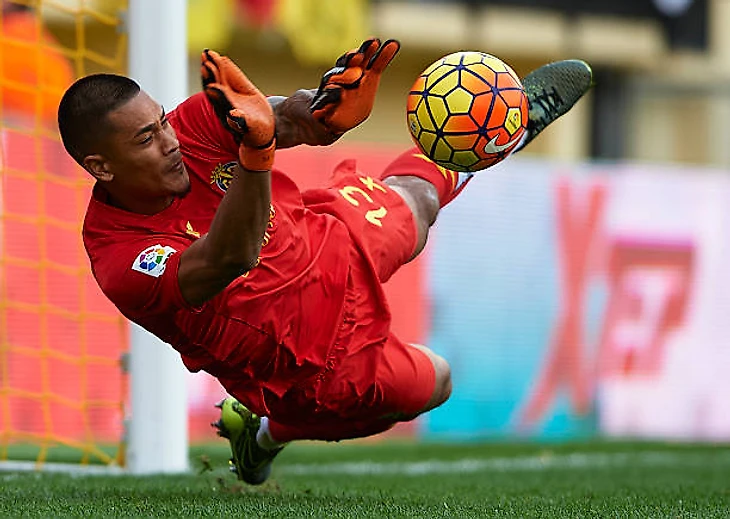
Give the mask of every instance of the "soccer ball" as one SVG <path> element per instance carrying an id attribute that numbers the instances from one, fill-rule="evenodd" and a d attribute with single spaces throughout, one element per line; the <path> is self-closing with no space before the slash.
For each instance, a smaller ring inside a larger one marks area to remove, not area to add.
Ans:
<path id="1" fill-rule="evenodd" d="M 524 135 L 528 119 L 528 102 L 519 77 L 508 65 L 495 56 L 476 51 L 462 51 L 447 55 L 429 66 L 416 80 L 407 98 L 407 121 L 409 130 L 416 144 L 424 154 L 436 163 L 450 170 L 471 172 L 487 168 L 501 161 L 513 151 Z"/>

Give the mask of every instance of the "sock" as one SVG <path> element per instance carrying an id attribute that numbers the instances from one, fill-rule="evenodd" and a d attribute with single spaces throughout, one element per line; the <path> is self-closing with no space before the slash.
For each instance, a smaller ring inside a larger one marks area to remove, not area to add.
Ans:
<path id="1" fill-rule="evenodd" d="M 423 179 L 434 185 L 438 193 L 440 206 L 443 207 L 453 200 L 464 188 L 474 173 L 452 171 L 436 164 L 414 147 L 399 156 L 390 164 L 386 168 L 381 176 L 382 179 L 392 176 L 415 176 Z"/>
<path id="2" fill-rule="evenodd" d="M 257 442 L 260 447 L 266 450 L 273 450 L 283 445 L 282 443 L 278 442 L 273 438 L 269 429 L 269 421 L 267 417 L 262 417 L 261 420 L 260 426 L 257 432 L 256 439 Z"/>

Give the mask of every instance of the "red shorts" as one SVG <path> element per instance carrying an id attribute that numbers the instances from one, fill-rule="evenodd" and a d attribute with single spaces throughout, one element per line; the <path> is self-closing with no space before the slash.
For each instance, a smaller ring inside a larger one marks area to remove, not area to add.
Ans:
<path id="1" fill-rule="evenodd" d="M 385 431 L 398 422 L 421 411 L 432 395 L 435 384 L 435 372 L 430 359 L 421 351 L 390 336 L 385 342 L 373 349 L 345 356 L 341 363 L 334 367 L 331 378 L 323 381 L 322 386 L 327 389 L 317 392 L 318 406 L 311 412 L 292 420 L 298 414 L 295 410 L 309 408 L 311 401 L 292 402 L 280 416 L 272 415 L 269 423 L 272 436 L 279 441 L 285 442 L 304 439 L 333 441 L 370 436 Z"/>
<path id="2" fill-rule="evenodd" d="M 435 385 L 435 372 L 430 358 L 418 349 L 402 342 L 390 332 L 390 314 L 381 284 L 410 258 L 416 245 L 417 231 L 412 212 L 400 196 L 376 178 L 357 171 L 355 161 L 345 161 L 334 170 L 332 187 L 310 190 L 303 193 L 304 204 L 314 212 L 333 215 L 347 226 L 352 240 L 350 254 L 351 266 L 345 304 L 345 315 L 334 345 L 326 361 L 326 368 L 306 391 L 293 393 L 289 401 L 270 417 L 272 435 L 279 441 L 302 439 L 337 440 L 372 435 L 386 430 L 401 417 L 418 413 L 431 398 Z"/>
<path id="3" fill-rule="evenodd" d="M 346 225 L 355 244 L 362 252 L 375 271 L 380 282 L 385 283 L 394 272 L 410 259 L 415 249 L 417 240 L 417 228 L 412 212 L 400 195 L 394 191 L 375 176 L 359 172 L 355 160 L 346 160 L 338 165 L 333 172 L 331 185 L 323 189 L 311 189 L 302 193 L 304 204 L 311 210 L 317 213 L 333 215 Z"/>

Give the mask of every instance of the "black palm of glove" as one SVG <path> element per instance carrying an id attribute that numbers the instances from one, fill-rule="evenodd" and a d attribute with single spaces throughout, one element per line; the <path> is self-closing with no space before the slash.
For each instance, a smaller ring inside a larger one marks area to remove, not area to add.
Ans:
<path id="1" fill-rule="evenodd" d="M 378 38 L 367 39 L 359 48 L 345 53 L 336 61 L 335 66 L 324 74 L 319 87 L 312 101 L 310 109 L 315 119 L 336 135 L 340 135 L 362 123 L 371 113 L 382 73 L 394 58 L 400 48 L 400 43 L 396 40 L 388 40 L 382 44 Z"/>

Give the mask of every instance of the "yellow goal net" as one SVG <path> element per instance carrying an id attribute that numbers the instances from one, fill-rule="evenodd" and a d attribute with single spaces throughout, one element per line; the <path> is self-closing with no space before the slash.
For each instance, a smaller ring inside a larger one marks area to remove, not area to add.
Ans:
<path id="1" fill-rule="evenodd" d="M 95 286 L 81 241 L 81 227 L 92 179 L 66 156 L 56 130 L 56 109 L 62 93 L 74 79 L 88 73 L 106 71 L 124 73 L 126 65 L 126 39 L 123 24 L 126 0 L 0 0 L 0 195 L 0 465 L 13 466 L 23 461 L 37 467 L 52 461 L 80 464 L 124 465 L 123 439 L 127 386 L 123 363 L 129 341 L 127 324 Z"/>

